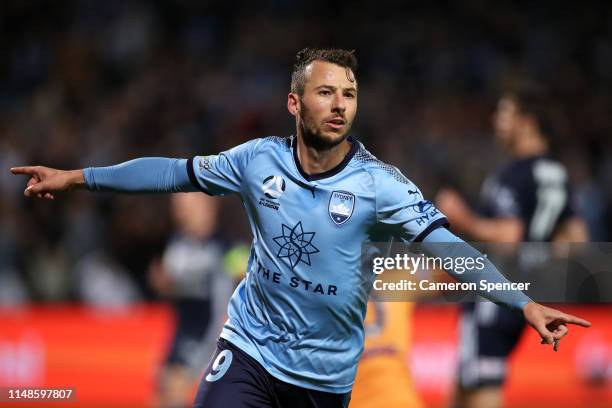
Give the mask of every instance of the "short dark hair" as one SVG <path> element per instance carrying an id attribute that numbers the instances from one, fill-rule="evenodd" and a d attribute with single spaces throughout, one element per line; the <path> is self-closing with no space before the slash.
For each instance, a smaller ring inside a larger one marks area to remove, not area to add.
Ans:
<path id="1" fill-rule="evenodd" d="M 291 78 L 291 92 L 303 95 L 305 84 L 305 68 L 312 62 L 316 60 L 326 61 L 351 70 L 355 75 L 357 68 L 357 59 L 355 54 L 355 50 L 339 49 L 329 49 L 305 48 L 297 52 Z"/>
<path id="2" fill-rule="evenodd" d="M 516 84 L 504 93 L 514 100 L 520 112 L 525 115 L 532 115 L 536 121 L 541 134 L 548 139 L 554 138 L 555 132 L 555 114 L 554 109 L 551 103 L 551 99 L 546 88 L 539 84 L 528 81 L 524 81 Z"/>

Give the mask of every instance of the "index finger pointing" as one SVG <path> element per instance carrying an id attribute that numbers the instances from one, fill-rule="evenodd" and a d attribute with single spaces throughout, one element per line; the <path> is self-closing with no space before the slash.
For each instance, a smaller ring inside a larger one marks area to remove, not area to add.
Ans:
<path id="1" fill-rule="evenodd" d="M 588 321 L 573 315 L 567 314 L 564 313 L 561 317 L 562 319 L 566 321 L 566 323 L 579 325 L 585 327 L 590 327 L 591 323 Z"/>
<path id="2" fill-rule="evenodd" d="M 24 166 L 20 167 L 13 167 L 10 169 L 11 173 L 16 174 L 27 174 L 32 175 L 36 174 L 36 171 L 34 166 Z"/>

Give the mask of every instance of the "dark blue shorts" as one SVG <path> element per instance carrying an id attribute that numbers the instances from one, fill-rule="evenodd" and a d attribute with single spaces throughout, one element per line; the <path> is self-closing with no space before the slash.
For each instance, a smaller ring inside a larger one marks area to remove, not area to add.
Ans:
<path id="1" fill-rule="evenodd" d="M 460 386 L 465 389 L 473 389 L 488 386 L 500 386 L 504 383 L 507 372 L 507 359 L 518 343 L 526 324 L 524 317 L 519 313 L 504 308 L 489 302 L 463 303 L 463 311 L 460 324 L 459 375 Z"/>
<path id="2" fill-rule="evenodd" d="M 347 408 L 350 398 L 350 393 L 340 394 L 328 393 L 304 388 L 281 381 L 272 376 L 254 359 L 223 338 L 217 341 L 217 349 L 201 380 L 193 407 L 218 408 L 285 408 Z"/>
<path id="3" fill-rule="evenodd" d="M 206 334 L 211 322 L 211 302 L 208 300 L 194 299 L 179 299 L 173 302 L 173 307 L 176 313 L 176 331 L 169 351 L 166 358 L 166 364 L 183 366 L 189 368 L 196 366 L 198 373 L 201 369 L 201 362 L 197 357 L 201 357 L 201 354 L 194 353 L 194 348 L 202 347 L 202 343 L 206 340 Z"/>

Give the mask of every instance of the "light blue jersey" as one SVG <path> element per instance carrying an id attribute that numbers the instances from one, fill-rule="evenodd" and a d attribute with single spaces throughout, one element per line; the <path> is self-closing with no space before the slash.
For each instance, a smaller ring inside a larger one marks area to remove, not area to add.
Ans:
<path id="1" fill-rule="evenodd" d="M 350 139 L 351 150 L 342 163 L 332 170 L 312 177 L 304 173 L 296 157 L 296 138 L 269 137 L 250 141 L 218 155 L 196 157 L 187 163 L 187 170 L 192 183 L 206 193 L 216 195 L 239 193 L 246 209 L 254 237 L 246 277 L 237 288 L 230 301 L 228 316 L 221 335 L 254 358 L 272 375 L 294 385 L 334 393 L 345 393 L 351 391 L 364 341 L 363 321 L 373 276 L 363 276 L 360 264 L 362 242 L 388 242 L 393 235 L 405 241 L 419 240 L 430 231 L 447 223 L 446 219 L 429 201 L 425 201 L 419 189 L 395 168 L 378 160 L 357 141 Z"/>
<path id="2" fill-rule="evenodd" d="M 131 193 L 204 191 L 209 194 L 239 193 L 247 210 L 254 236 L 247 276 L 234 293 L 229 308 L 229 318 L 221 335 L 255 358 L 275 377 L 298 386 L 343 394 L 351 389 L 363 343 L 363 319 L 373 276 L 371 272 L 362 274 L 360 266 L 360 249 L 363 242 L 390 242 L 393 236 L 407 242 L 423 240 L 424 250 L 435 256 L 456 258 L 483 257 L 479 252 L 441 226 L 447 224 L 446 220 L 398 170 L 377 160 L 357 142 L 349 139 L 352 147 L 342 164 L 323 174 L 309 176 L 302 171 L 296 158 L 294 138 L 271 137 L 252 141 L 215 156 L 197 157 L 192 160 L 165 158 L 140 158 L 108 167 L 90 167 L 83 170 L 87 188 L 92 191 L 111 191 Z M 492 283 L 510 283 L 489 260 L 485 260 L 485 269 L 476 274 L 447 270 L 457 281 L 471 283 L 483 278 Z M 478 292 L 490 300 L 520 312 L 531 300 L 522 291 Z"/>

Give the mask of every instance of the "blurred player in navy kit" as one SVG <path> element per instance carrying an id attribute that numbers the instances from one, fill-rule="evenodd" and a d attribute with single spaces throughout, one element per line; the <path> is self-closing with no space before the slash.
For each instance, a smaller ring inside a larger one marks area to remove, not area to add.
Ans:
<path id="1" fill-rule="evenodd" d="M 218 213 L 218 200 L 199 193 L 174 194 L 171 198 L 171 213 L 176 229 L 161 258 L 152 263 L 149 274 L 150 282 L 155 290 L 170 301 L 176 314 L 176 330 L 161 373 L 159 385 L 158 402 L 161 407 L 187 407 L 192 401 L 194 386 L 202 368 L 214 350 L 218 333 L 225 319 L 225 309 L 233 288 L 232 278 L 224 272 L 224 260 L 225 244 L 216 236 Z"/>
<path id="2" fill-rule="evenodd" d="M 493 122 L 496 139 L 505 151 L 512 157 L 512 161 L 485 181 L 481 196 L 482 212 L 478 213 L 471 210 L 461 196 L 454 190 L 446 189 L 439 192 L 436 204 L 441 211 L 446 214 L 454 230 L 480 242 L 545 242 L 549 241 L 580 242 L 588 239 L 585 224 L 573 211 L 567 171 L 564 165 L 552 158 L 550 152 L 550 136 L 554 135 L 549 116 L 550 103 L 543 90 L 531 84 L 523 84 L 518 88 L 505 94 L 499 99 Z M 459 378 L 456 406 L 472 408 L 491 408 L 502 406 L 501 390 L 505 379 L 507 358 L 517 344 L 525 324 L 524 317 L 504 310 L 492 303 L 482 302 L 473 304 L 465 304 L 461 324 Z"/>

